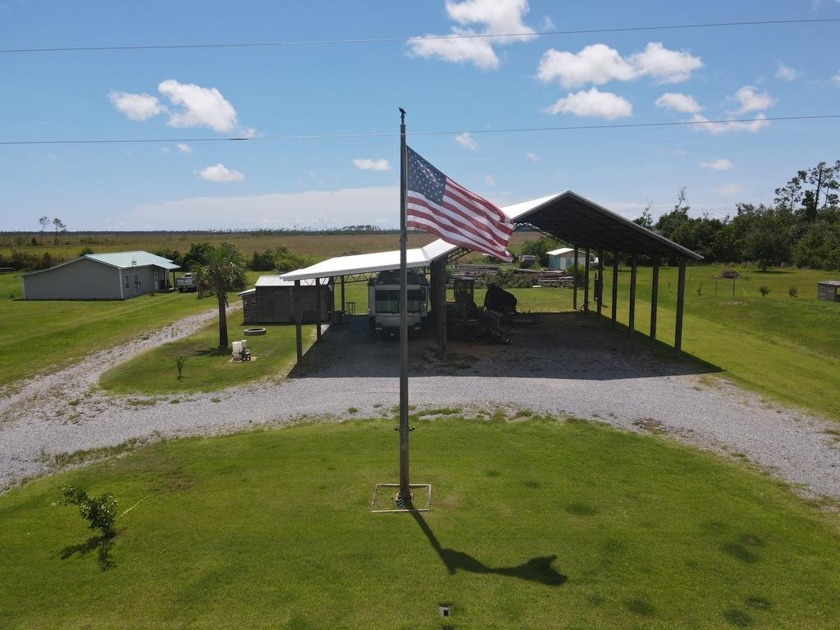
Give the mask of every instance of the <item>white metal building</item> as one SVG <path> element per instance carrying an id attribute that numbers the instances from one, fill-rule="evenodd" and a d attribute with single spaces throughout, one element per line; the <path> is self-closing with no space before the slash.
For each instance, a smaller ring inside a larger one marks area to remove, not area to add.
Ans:
<path id="1" fill-rule="evenodd" d="M 144 251 L 90 254 L 45 270 L 31 272 L 22 275 L 23 289 L 23 298 L 29 300 L 122 300 L 153 292 L 166 290 L 171 287 L 170 274 L 179 267 L 170 260 Z"/>

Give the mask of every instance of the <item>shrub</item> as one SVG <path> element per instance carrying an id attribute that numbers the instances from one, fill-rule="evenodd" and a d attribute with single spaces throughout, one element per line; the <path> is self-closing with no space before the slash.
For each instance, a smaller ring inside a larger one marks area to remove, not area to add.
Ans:
<path id="1" fill-rule="evenodd" d="M 759 287 L 759 291 L 764 298 L 767 295 L 771 292 L 771 290 L 768 286 L 764 285 L 763 285 Z"/>
<path id="2" fill-rule="evenodd" d="M 85 491 L 67 484 L 63 489 L 61 504 L 66 505 L 77 505 L 81 516 L 90 522 L 89 529 L 99 529 L 104 536 L 112 536 L 114 532 L 114 526 L 117 516 L 116 512 L 117 502 L 113 494 L 109 492 L 97 498 L 90 498 Z"/>
<path id="3" fill-rule="evenodd" d="M 789 296 L 793 298 L 794 298 L 798 297 L 798 288 L 795 286 L 791 286 L 789 289 Z"/>
<path id="4" fill-rule="evenodd" d="M 183 379 L 183 370 L 186 363 L 189 357 L 184 355 L 179 355 L 176 359 L 176 365 L 178 374 L 177 379 L 179 381 Z"/>

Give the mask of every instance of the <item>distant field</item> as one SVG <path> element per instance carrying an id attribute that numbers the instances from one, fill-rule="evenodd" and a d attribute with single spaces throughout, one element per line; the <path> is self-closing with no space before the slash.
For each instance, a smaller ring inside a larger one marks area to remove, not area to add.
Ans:
<path id="1" fill-rule="evenodd" d="M 231 242 L 249 259 L 255 251 L 259 253 L 282 246 L 292 252 L 315 262 L 328 258 L 347 254 L 399 250 L 399 232 L 340 234 L 269 233 L 257 231 L 253 232 L 119 232 L 97 233 L 67 233 L 60 237 L 59 244 L 55 245 L 49 233 L 45 234 L 42 244 L 31 245 L 33 237 L 38 243 L 40 235 L 36 233 L 21 235 L 22 245 L 15 244 L 15 235 L 0 235 L 0 251 L 7 255 L 16 250 L 41 256 L 45 253 L 68 260 L 77 257 L 84 248 L 91 248 L 97 253 L 125 251 L 155 251 L 166 249 L 187 253 L 192 243 L 211 243 Z M 422 247 L 437 238 L 430 234 L 414 232 L 408 235 L 408 247 Z M 516 232 L 513 237 L 511 247 L 514 251 L 527 241 L 539 238 L 541 234 L 534 232 Z"/>

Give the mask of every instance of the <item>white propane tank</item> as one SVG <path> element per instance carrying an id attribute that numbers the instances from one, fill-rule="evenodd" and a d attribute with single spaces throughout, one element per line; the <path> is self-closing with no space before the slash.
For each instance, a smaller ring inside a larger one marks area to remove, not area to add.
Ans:
<path id="1" fill-rule="evenodd" d="M 242 350 L 242 346 L 243 342 L 239 341 L 233 341 L 232 346 L 232 355 L 234 359 L 241 359 Z"/>

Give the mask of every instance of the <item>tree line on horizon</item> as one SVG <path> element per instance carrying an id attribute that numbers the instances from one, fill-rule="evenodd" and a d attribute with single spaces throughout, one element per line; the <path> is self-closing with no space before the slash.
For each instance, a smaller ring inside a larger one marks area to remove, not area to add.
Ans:
<path id="1" fill-rule="evenodd" d="M 720 219 L 709 217 L 706 212 L 699 217 L 690 217 L 685 188 L 681 189 L 673 210 L 661 216 L 654 223 L 647 209 L 634 222 L 702 255 L 706 263 L 751 263 L 766 271 L 767 267 L 786 266 L 832 270 L 840 269 L 840 208 L 837 203 L 840 186 L 840 159 L 832 165 L 822 162 L 807 170 L 800 170 L 783 186 L 776 188 L 773 205 L 737 203 L 735 216 Z"/>

